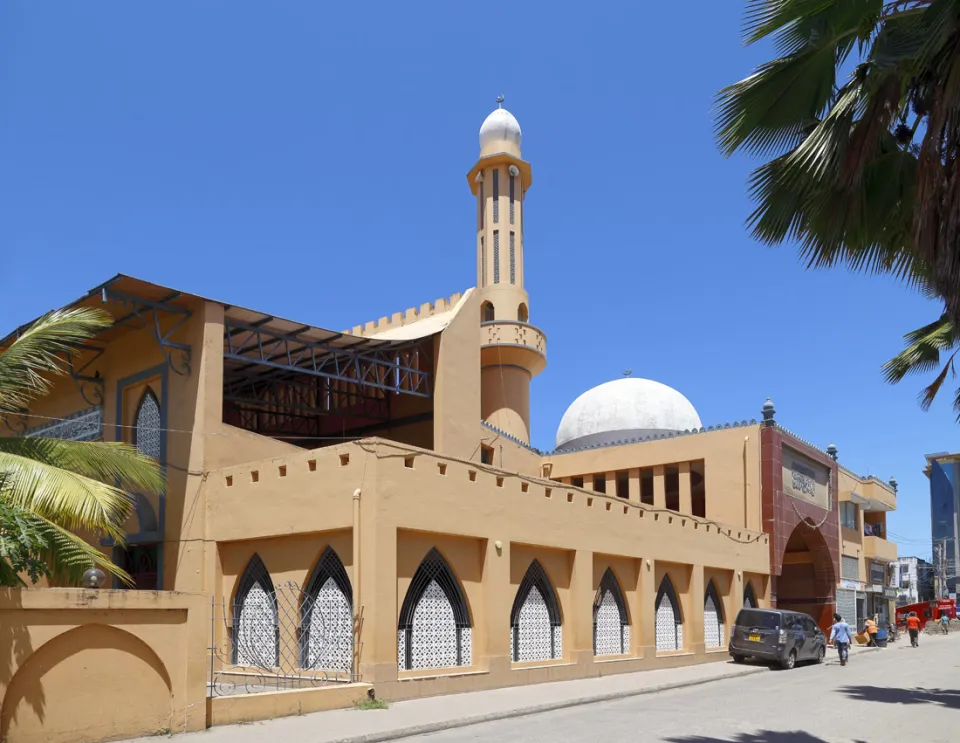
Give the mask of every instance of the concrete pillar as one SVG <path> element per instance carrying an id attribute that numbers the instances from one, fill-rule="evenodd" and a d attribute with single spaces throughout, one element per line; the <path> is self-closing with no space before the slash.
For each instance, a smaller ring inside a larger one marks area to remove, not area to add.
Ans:
<path id="1" fill-rule="evenodd" d="M 656 562 L 651 558 L 641 558 L 640 562 L 638 594 L 639 598 L 639 609 L 635 615 L 636 618 L 632 634 L 637 636 L 638 654 L 642 654 L 646 658 L 654 658 L 656 654 L 656 611 L 655 604 L 658 587 L 656 580 Z"/>
<path id="2" fill-rule="evenodd" d="M 690 469 L 690 462 L 683 462 L 678 465 L 679 473 L 679 512 L 685 514 L 692 514 L 691 472 Z"/>
<path id="3" fill-rule="evenodd" d="M 704 570 L 703 565 L 693 565 L 691 573 L 690 586 L 686 610 L 687 616 L 684 639 L 685 650 L 699 654 L 704 653 L 704 616 L 703 612 L 705 591 Z M 686 635 L 689 628 L 690 636 Z"/>
<path id="4" fill-rule="evenodd" d="M 397 529 L 391 525 L 378 525 L 374 517 L 376 505 L 369 483 L 362 494 L 360 525 L 360 602 L 354 609 L 362 618 L 360 634 L 359 680 L 372 683 L 396 680 L 398 672 L 397 653 L 397 620 L 399 613 L 399 604 L 404 598 L 397 595 Z"/>
<path id="5" fill-rule="evenodd" d="M 629 470 L 629 500 L 633 502 L 640 502 L 640 471 L 637 467 Z"/>
<path id="6" fill-rule="evenodd" d="M 617 475 L 616 471 L 614 471 L 605 473 L 606 483 L 606 493 L 612 496 L 616 496 L 617 492 L 617 483 L 616 485 Z"/>
<path id="7" fill-rule="evenodd" d="M 585 474 L 583 477 L 584 482 L 583 486 L 585 490 L 591 491 L 594 487 L 594 478 L 593 474 Z"/>
<path id="8" fill-rule="evenodd" d="M 593 663 L 593 602 L 595 591 L 593 583 L 593 552 L 585 550 L 578 550 L 574 553 L 571 586 L 569 594 L 572 606 L 563 607 L 565 622 L 563 633 L 564 655 L 571 662 L 583 664 Z"/>
<path id="9" fill-rule="evenodd" d="M 663 465 L 657 465 L 653 467 L 654 481 L 654 507 L 658 509 L 666 509 L 665 486 L 665 469 Z"/>
<path id="10" fill-rule="evenodd" d="M 488 668 L 492 674 L 498 670 L 508 672 L 511 664 L 510 651 L 510 614 L 514 598 L 514 591 L 510 581 L 510 568 L 511 558 L 509 542 L 502 542 L 498 551 L 495 540 L 487 540 L 485 552 L 482 580 L 483 596 L 483 613 L 481 617 L 475 617 L 475 624 L 482 628 L 482 638 L 474 637 L 474 665 Z"/>

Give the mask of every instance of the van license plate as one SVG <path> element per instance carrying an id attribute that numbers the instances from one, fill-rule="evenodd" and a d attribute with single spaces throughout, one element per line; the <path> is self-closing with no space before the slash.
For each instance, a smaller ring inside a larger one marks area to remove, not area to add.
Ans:
<path id="1" fill-rule="evenodd" d="M 754 642 L 760 642 L 762 637 L 758 634 L 750 634 L 748 638 L 749 641 Z"/>

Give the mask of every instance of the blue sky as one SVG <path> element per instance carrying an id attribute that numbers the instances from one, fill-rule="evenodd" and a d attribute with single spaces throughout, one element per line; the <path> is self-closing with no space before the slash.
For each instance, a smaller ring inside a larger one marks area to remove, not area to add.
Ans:
<path id="1" fill-rule="evenodd" d="M 901 554 L 930 554 L 925 452 L 957 449 L 957 427 L 946 399 L 924 414 L 914 402 L 922 378 L 894 387 L 884 384 L 878 367 L 900 348 L 902 334 L 938 317 L 939 308 L 887 278 L 805 270 L 790 247 L 772 250 L 752 242 L 742 225 L 751 208 L 744 186 L 752 161 L 721 158 L 712 139 L 711 100 L 718 88 L 744 76 L 770 52 L 740 44 L 741 3 L 700 3 L 681 14 L 668 3 L 607 3 L 585 15 L 581 4 L 487 6 L 462 3 L 175 2 L 165 3 L 6 1 L 0 7 L 0 325 L 10 329 L 121 272 L 336 330 L 463 290 L 475 283 L 474 204 L 464 176 L 478 155 L 476 131 L 500 92 L 524 129 L 523 153 L 535 172 L 525 211 L 526 273 L 532 320 L 549 337 L 549 367 L 532 385 L 533 444 L 549 449 L 564 408 L 582 391 L 630 370 L 678 388 L 695 404 L 705 425 L 757 417 L 767 394 L 775 400 L 779 422 L 822 447 L 834 440 L 847 467 L 900 481 L 900 509 L 890 520 L 892 531 L 918 541 L 901 545 Z"/>

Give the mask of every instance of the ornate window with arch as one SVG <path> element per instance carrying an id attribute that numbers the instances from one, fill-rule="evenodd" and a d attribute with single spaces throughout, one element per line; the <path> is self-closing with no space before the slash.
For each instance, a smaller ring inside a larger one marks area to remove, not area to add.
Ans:
<path id="1" fill-rule="evenodd" d="M 350 673 L 353 665 L 353 627 L 352 589 L 344 566 L 336 552 L 328 546 L 321 555 L 306 586 L 301 607 L 301 622 L 300 647 L 301 667 L 307 669 L 327 669 Z"/>
<path id="2" fill-rule="evenodd" d="M 140 453 L 153 458 L 159 461 L 162 453 L 162 439 L 160 405 L 157 397 L 151 388 L 147 386 L 137 406 L 134 421 L 134 444 Z"/>
<path id="3" fill-rule="evenodd" d="M 593 612 L 593 625 L 594 655 L 599 656 L 628 654 L 630 649 L 630 628 L 626 605 L 620 586 L 612 571 L 609 567 L 603 575 L 594 601 Z"/>
<path id="4" fill-rule="evenodd" d="M 511 657 L 514 662 L 557 659 L 562 657 L 562 617 L 556 593 L 547 575 L 539 561 L 533 560 L 517 590 L 511 613 Z"/>
<path id="5" fill-rule="evenodd" d="M 253 554 L 238 584 L 233 605 L 233 660 L 235 664 L 267 669 L 276 667 L 279 662 L 279 629 L 275 589 L 269 574 L 259 555 Z"/>
<path id="6" fill-rule="evenodd" d="M 422 561 L 413 577 L 401 607 L 398 630 L 398 666 L 400 670 L 425 669 L 465 666 L 472 665 L 472 643 L 470 614 L 462 587 L 446 561 L 436 548 L 432 548 Z"/>
<path id="7" fill-rule="evenodd" d="M 744 589 L 743 602 L 743 608 L 749 609 L 758 607 L 757 599 L 751 583 L 748 581 Z"/>
<path id="8" fill-rule="evenodd" d="M 528 309 L 525 303 L 520 303 L 518 307 L 518 311 L 517 316 L 519 321 L 526 324 L 529 320 L 529 314 Z"/>
<path id="9" fill-rule="evenodd" d="M 713 580 L 709 581 L 705 592 L 704 601 L 704 635 L 705 647 L 709 649 L 723 647 L 725 643 L 725 635 L 723 605 Z"/>
<path id="10" fill-rule="evenodd" d="M 669 576 L 665 575 L 662 580 L 656 598 L 656 651 L 667 651 L 680 650 L 684 647 L 683 642 L 683 623 L 681 605 Z"/>
<path id="11" fill-rule="evenodd" d="M 495 309 L 493 304 L 486 300 L 481 306 L 481 322 L 493 322 L 495 319 Z"/>

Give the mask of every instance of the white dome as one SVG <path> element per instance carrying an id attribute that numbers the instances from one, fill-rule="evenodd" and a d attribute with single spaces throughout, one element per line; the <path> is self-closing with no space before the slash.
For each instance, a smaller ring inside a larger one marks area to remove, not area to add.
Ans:
<path id="1" fill-rule="evenodd" d="M 521 143 L 522 134 L 519 122 L 509 111 L 503 108 L 497 108 L 484 120 L 479 132 L 479 143 L 482 151 L 490 144 L 502 141 L 506 141 L 519 148 Z"/>
<path id="2" fill-rule="evenodd" d="M 567 449 L 583 446 L 609 444 L 622 439 L 635 438 L 660 433 L 698 429 L 703 425 L 695 409 L 688 399 L 675 389 L 655 381 L 640 378 L 627 377 L 602 384 L 580 395 L 564 413 L 556 435 L 556 449 Z"/>

